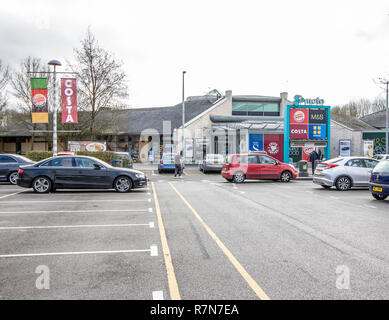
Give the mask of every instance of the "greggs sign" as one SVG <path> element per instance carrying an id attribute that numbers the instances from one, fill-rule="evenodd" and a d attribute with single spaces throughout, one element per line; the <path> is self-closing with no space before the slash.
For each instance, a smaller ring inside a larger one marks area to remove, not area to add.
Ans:
<path id="1" fill-rule="evenodd" d="M 62 123 L 78 123 L 77 106 L 77 88 L 76 79 L 72 78 L 61 78 L 61 93 L 62 115 Z"/>

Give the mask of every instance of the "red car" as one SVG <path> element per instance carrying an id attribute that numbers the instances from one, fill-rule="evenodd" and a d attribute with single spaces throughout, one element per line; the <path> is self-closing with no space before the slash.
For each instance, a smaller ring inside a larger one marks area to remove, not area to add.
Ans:
<path id="1" fill-rule="evenodd" d="M 223 166 L 221 174 L 229 182 L 241 183 L 248 179 L 261 179 L 280 180 L 284 182 L 288 182 L 292 179 L 296 179 L 298 172 L 293 166 L 284 163 L 268 155 L 255 153 L 248 153 L 246 154 L 242 154 L 230 155 L 228 161 Z"/>

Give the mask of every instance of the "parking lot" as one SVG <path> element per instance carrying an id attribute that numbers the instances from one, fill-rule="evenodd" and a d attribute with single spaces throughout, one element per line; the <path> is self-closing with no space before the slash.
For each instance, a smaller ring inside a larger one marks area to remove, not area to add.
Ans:
<path id="1" fill-rule="evenodd" d="M 389 245 L 387 241 L 387 229 L 389 225 L 389 201 L 375 201 L 367 189 L 355 189 L 345 192 L 324 189 L 308 180 L 298 180 L 287 183 L 268 181 L 251 181 L 241 184 L 228 183 L 217 174 L 203 174 L 195 168 L 188 168 L 182 178 L 173 178 L 171 174 L 159 174 L 152 168 L 143 168 L 151 181 L 146 189 L 138 189 L 126 194 L 120 194 L 113 191 L 70 191 L 62 190 L 44 195 L 4 183 L 0 185 L 0 299 L 268 299 L 389 299 Z M 343 281 L 344 287 L 338 285 L 343 270 L 348 270 L 349 281 Z M 49 275 L 49 288 L 41 288 L 38 284 L 45 284 L 43 276 L 46 269 Z"/>

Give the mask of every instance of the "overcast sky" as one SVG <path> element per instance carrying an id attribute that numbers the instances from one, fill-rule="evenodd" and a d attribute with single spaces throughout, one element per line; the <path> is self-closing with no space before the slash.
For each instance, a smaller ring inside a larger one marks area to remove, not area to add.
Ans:
<path id="1" fill-rule="evenodd" d="M 74 48 L 79 46 L 89 26 L 102 47 L 124 63 L 123 67 L 128 76 L 129 94 L 128 105 L 134 107 L 167 106 L 181 102 L 182 70 L 186 70 L 186 96 L 200 95 L 214 88 L 223 93 L 227 90 L 232 90 L 233 94 L 264 95 L 278 96 L 283 91 L 288 91 L 290 100 L 296 93 L 308 98 L 321 97 L 329 105 L 343 104 L 351 99 L 384 97 L 384 92 L 373 82 L 375 78 L 389 74 L 389 0 L 284 1 L 278 0 L 266 1 L 170 0 L 102 1 L 98 0 L 32 1 L 12 0 L 2 7 L 0 13 L 0 59 L 15 68 L 28 55 L 39 57 L 44 61 L 72 59 Z"/>

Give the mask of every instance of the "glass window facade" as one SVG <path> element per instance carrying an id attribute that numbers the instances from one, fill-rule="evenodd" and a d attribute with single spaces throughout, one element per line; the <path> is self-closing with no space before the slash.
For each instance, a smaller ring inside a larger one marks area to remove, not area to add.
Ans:
<path id="1" fill-rule="evenodd" d="M 280 116 L 280 107 L 279 103 L 274 103 L 270 102 L 268 103 L 264 102 L 242 101 L 232 101 L 232 115 L 236 115 L 257 116 Z"/>

